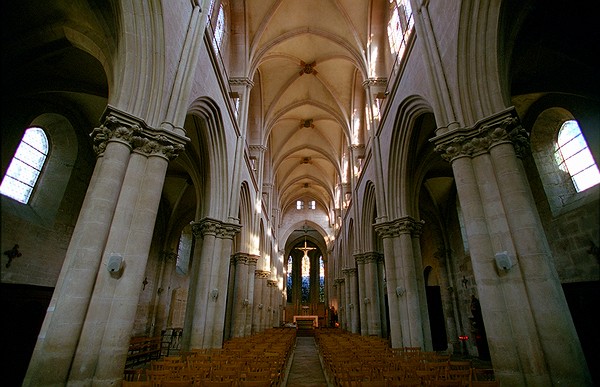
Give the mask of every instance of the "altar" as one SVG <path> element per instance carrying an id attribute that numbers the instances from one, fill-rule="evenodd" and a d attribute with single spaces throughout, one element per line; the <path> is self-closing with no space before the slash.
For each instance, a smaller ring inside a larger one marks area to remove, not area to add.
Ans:
<path id="1" fill-rule="evenodd" d="M 300 315 L 297 315 L 293 317 L 293 321 L 297 326 L 299 320 L 302 321 L 308 321 L 312 320 L 313 322 L 313 327 L 317 328 L 318 326 L 318 316 L 314 315 L 315 316 L 304 315 L 298 316 Z"/>

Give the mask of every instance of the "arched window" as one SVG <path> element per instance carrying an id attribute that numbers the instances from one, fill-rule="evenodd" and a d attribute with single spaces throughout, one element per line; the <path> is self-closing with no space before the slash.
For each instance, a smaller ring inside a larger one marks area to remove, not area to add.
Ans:
<path id="1" fill-rule="evenodd" d="M 555 157 L 560 169 L 568 173 L 571 178 L 577 192 L 580 192 L 600 183 L 600 172 L 587 145 L 587 143 L 581 132 L 578 122 L 575 120 L 569 120 L 564 122 L 558 134 L 557 142 L 555 145 Z"/>
<path id="2" fill-rule="evenodd" d="M 215 24 L 213 32 L 213 44 L 214 48 L 218 51 L 221 47 L 223 41 L 224 33 L 225 21 L 224 14 L 224 10 L 223 5 L 219 6 L 219 10 Z"/>
<path id="3" fill-rule="evenodd" d="M 192 230 L 191 225 L 187 224 L 184 228 L 181 233 L 178 248 L 176 263 L 176 273 L 183 276 L 188 274 L 193 243 L 193 234 Z"/>
<path id="4" fill-rule="evenodd" d="M 38 127 L 32 127 L 26 130 L 22 139 L 3 179 L 0 188 L 0 192 L 4 195 L 12 198 L 24 204 L 28 203 L 43 168 L 48 155 L 49 146 L 48 139 L 44 130 Z"/>
<path id="5" fill-rule="evenodd" d="M 292 302 L 292 285 L 293 281 L 292 277 L 293 269 L 293 258 L 291 255 L 288 258 L 287 273 L 287 281 L 286 285 L 287 295 L 287 302 Z"/>
<path id="6" fill-rule="evenodd" d="M 406 43 L 409 35 L 413 28 L 414 24 L 412 12 L 409 0 L 389 0 L 391 13 L 388 25 L 388 38 L 391 50 L 393 54 L 397 54 L 401 58 L 406 47 Z"/>

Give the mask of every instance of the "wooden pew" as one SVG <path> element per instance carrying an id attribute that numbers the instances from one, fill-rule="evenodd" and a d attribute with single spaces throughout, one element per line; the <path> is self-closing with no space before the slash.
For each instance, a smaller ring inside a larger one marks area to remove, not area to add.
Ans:
<path id="1" fill-rule="evenodd" d="M 156 337 L 147 337 L 144 336 L 140 337 L 131 337 L 129 347 L 126 363 L 126 367 L 132 366 L 160 358 L 161 354 L 161 342 L 162 340 L 160 336 Z"/>

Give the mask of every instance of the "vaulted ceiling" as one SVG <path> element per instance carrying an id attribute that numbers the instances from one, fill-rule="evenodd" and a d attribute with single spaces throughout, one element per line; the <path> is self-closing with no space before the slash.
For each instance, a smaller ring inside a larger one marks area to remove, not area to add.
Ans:
<path id="1" fill-rule="evenodd" d="M 366 76 L 366 53 L 368 44 L 370 1 L 340 0 L 326 1 L 318 0 L 298 1 L 294 0 L 246 1 L 250 49 L 251 71 L 254 76 L 253 105 L 257 108 L 250 110 L 250 115 L 260 114 L 260 141 L 267 146 L 272 163 L 274 183 L 280 196 L 279 204 L 284 211 L 298 199 L 316 200 L 322 207 L 329 211 L 335 203 L 336 186 L 347 181 L 346 165 L 349 146 L 360 142 L 365 123 L 364 116 L 365 104 L 362 84 Z"/>

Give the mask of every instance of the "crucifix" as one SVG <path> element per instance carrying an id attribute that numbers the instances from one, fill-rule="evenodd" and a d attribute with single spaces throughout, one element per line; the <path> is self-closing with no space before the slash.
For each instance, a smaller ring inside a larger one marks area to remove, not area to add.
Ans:
<path id="1" fill-rule="evenodd" d="M 316 249 L 317 248 L 311 247 L 309 247 L 308 248 L 306 239 L 305 238 L 304 247 L 296 248 L 297 249 L 303 251 L 304 255 L 304 257 L 308 258 L 308 251 Z"/>

